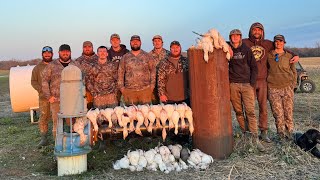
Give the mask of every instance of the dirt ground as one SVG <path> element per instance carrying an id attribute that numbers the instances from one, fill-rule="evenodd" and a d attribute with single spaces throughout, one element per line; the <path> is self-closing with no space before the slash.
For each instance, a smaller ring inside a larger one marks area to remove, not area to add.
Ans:
<path id="1" fill-rule="evenodd" d="M 128 141 L 121 147 L 110 143 L 106 152 L 99 152 L 94 145 L 92 152 L 88 154 L 88 172 L 78 175 L 62 177 L 57 177 L 57 164 L 55 156 L 53 154 L 53 138 L 50 139 L 51 145 L 45 148 L 37 149 L 36 146 L 40 139 L 37 125 L 30 123 L 29 113 L 12 113 L 10 104 L 9 89 L 7 83 L 8 79 L 0 78 L 0 179 L 320 179 L 320 160 L 305 152 L 290 142 L 281 144 L 277 141 L 276 131 L 273 119 L 269 108 L 269 132 L 273 142 L 269 144 L 263 143 L 266 147 L 267 151 L 263 153 L 251 148 L 246 141 L 239 138 L 239 130 L 238 125 L 233 116 L 234 135 L 235 139 L 234 150 L 230 157 L 224 160 L 215 160 L 213 164 L 205 171 L 198 171 L 191 169 L 180 172 L 173 172 L 166 174 L 159 171 L 155 172 L 148 171 L 138 172 L 131 172 L 128 170 L 122 170 L 116 171 L 112 169 L 112 162 L 120 158 L 130 149 L 140 148 L 145 149 L 156 146 L 161 139 L 155 137 L 151 143 L 145 139 L 135 139 Z M 309 94 L 297 92 L 295 94 L 294 118 L 296 131 L 304 131 L 310 128 L 320 129 L 320 58 L 315 60 L 300 60 L 312 79 L 316 82 L 317 90 L 313 93 Z"/>

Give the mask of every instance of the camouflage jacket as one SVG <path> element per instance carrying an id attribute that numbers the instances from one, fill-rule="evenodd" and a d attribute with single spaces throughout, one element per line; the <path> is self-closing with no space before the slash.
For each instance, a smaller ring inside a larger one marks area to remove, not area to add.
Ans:
<path id="1" fill-rule="evenodd" d="M 86 63 L 93 65 L 97 63 L 98 59 L 98 57 L 94 52 L 94 54 L 90 56 L 82 55 L 75 60 L 76 61 L 81 64 Z"/>
<path id="2" fill-rule="evenodd" d="M 167 49 L 162 48 L 161 52 L 159 53 L 160 54 L 156 53 L 154 49 L 149 52 L 150 56 L 151 54 L 152 56 L 153 57 L 155 61 L 155 65 L 157 68 L 158 70 L 158 66 L 161 61 L 166 58 L 170 55 L 170 51 L 166 50 Z"/>
<path id="3" fill-rule="evenodd" d="M 84 67 L 91 67 L 95 65 L 96 63 L 97 65 L 98 57 L 96 54 L 91 55 L 93 56 L 89 56 L 83 55 L 79 57 L 74 61 L 78 62 L 82 67 L 86 66 Z M 89 79 L 91 78 L 90 71 L 90 70 L 89 68 L 87 73 L 84 73 L 83 71 L 83 75 L 86 88 L 87 88 L 89 82 L 93 80 Z"/>
<path id="4" fill-rule="evenodd" d="M 180 56 L 180 58 L 177 65 L 177 69 L 174 65 L 169 59 L 171 57 L 168 57 L 162 61 L 159 65 L 159 67 L 157 75 L 157 83 L 158 93 L 159 97 L 166 94 L 166 84 L 168 80 L 168 75 L 177 73 L 178 72 L 184 72 L 189 70 L 189 61 L 186 57 Z"/>
<path id="5" fill-rule="evenodd" d="M 118 68 L 115 64 L 110 61 L 105 62 L 107 63 L 101 64 L 99 62 L 95 64 L 91 70 L 90 74 L 92 78 L 91 78 L 87 88 L 90 91 L 93 96 L 99 95 L 103 95 L 107 94 L 116 93 L 118 89 L 117 86 L 117 74 Z"/>
<path id="6" fill-rule="evenodd" d="M 60 63 L 60 59 L 57 59 L 48 64 L 41 74 L 42 78 L 42 91 L 45 99 L 50 100 L 48 99 L 52 96 L 58 99 L 56 100 L 59 101 L 60 101 L 60 89 L 61 77 L 61 73 L 64 68 L 64 66 Z M 78 62 L 74 61 L 70 60 L 72 61 L 68 64 L 70 65 L 74 65 L 78 67 L 83 71 L 87 71 L 85 66 L 81 66 Z"/>
<path id="7" fill-rule="evenodd" d="M 130 52 L 124 55 L 122 59 L 120 61 L 118 72 L 118 85 L 119 89 L 124 88 L 138 91 L 141 90 L 148 88 L 154 88 L 155 86 L 156 70 L 155 66 L 155 62 L 151 55 L 150 55 L 146 52 L 140 49 L 140 53 L 136 56 Z"/>
<path id="8" fill-rule="evenodd" d="M 41 99 L 45 99 L 42 91 L 42 78 L 41 74 L 42 72 L 46 67 L 49 63 L 47 63 L 43 61 L 40 62 L 34 67 L 32 71 L 31 84 L 34 89 L 38 92 L 40 100 Z"/>

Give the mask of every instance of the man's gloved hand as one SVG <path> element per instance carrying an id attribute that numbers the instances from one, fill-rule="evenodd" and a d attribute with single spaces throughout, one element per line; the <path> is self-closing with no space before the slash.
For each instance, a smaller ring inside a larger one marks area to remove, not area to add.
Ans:
<path id="1" fill-rule="evenodd" d="M 160 101 L 163 102 L 167 102 L 168 100 L 167 96 L 163 95 L 161 96 L 160 97 Z"/>

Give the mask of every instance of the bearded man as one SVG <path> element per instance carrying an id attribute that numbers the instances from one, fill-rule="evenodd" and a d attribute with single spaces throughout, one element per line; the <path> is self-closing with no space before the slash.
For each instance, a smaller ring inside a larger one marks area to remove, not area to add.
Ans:
<path id="1" fill-rule="evenodd" d="M 170 45 L 170 55 L 160 62 L 158 71 L 157 76 L 157 80 L 158 96 L 160 97 L 160 101 L 164 103 L 180 103 L 185 102 L 189 105 L 189 86 L 188 81 L 189 83 L 188 76 L 189 64 L 189 60 L 181 55 L 181 44 L 177 41 L 172 41 Z"/>
<path id="2" fill-rule="evenodd" d="M 50 104 L 44 97 L 42 90 L 42 86 L 41 81 L 42 83 L 42 78 L 41 74 L 42 72 L 52 60 L 53 55 L 53 51 L 52 47 L 48 46 L 46 46 L 42 48 L 42 61 L 39 62 L 34 68 L 32 72 L 31 83 L 32 87 L 38 92 L 39 100 L 39 108 L 40 116 L 38 126 L 39 124 L 39 129 L 41 136 L 41 140 L 37 147 L 42 148 L 40 147 L 44 146 L 48 145 L 47 137 L 48 129 L 48 122 L 50 118 Z"/>
<path id="3" fill-rule="evenodd" d="M 89 66 L 87 67 L 94 66 L 96 63 L 97 65 L 98 58 L 97 54 L 93 51 L 93 46 L 92 42 L 88 41 L 84 41 L 86 42 L 83 42 L 83 50 L 82 55 L 75 60 L 83 66 Z M 83 75 L 86 88 L 86 92 L 87 108 L 88 110 L 92 108 L 93 106 L 93 99 L 92 95 L 88 89 L 89 82 L 91 81 L 92 76 L 88 73 L 84 73 Z"/>
<path id="4" fill-rule="evenodd" d="M 131 37 L 130 43 L 131 47 L 131 51 L 125 54 L 120 61 L 118 72 L 118 87 L 123 95 L 124 99 L 126 105 L 135 104 L 142 104 L 151 103 L 152 93 L 155 87 L 156 70 L 155 66 L 155 62 L 152 56 L 143 50 L 141 50 L 141 41 L 139 35 L 135 35 Z"/>
<path id="5" fill-rule="evenodd" d="M 42 80 L 42 89 L 43 97 L 49 104 L 50 102 L 50 108 L 52 115 L 53 124 L 53 128 L 52 133 L 54 138 L 55 138 L 58 118 L 58 113 L 60 109 L 60 91 L 61 77 L 61 73 L 64 68 L 70 64 L 74 65 L 80 68 L 81 70 L 79 63 L 71 60 L 71 49 L 69 45 L 65 44 L 64 44 L 60 46 L 59 51 L 59 59 L 55 60 L 48 64 L 42 72 L 41 74 Z"/>

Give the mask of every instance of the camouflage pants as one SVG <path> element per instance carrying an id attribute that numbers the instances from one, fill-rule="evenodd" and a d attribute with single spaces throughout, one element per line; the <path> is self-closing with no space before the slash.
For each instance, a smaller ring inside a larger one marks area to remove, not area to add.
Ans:
<path id="1" fill-rule="evenodd" d="M 113 108 L 117 106 L 118 105 L 117 94 L 107 94 L 103 95 L 99 95 L 96 97 L 94 97 L 93 102 L 94 107 L 101 109 L 108 108 L 106 107 L 111 108 Z"/>
<path id="2" fill-rule="evenodd" d="M 92 108 L 93 104 L 93 98 L 91 94 L 87 89 L 86 92 L 86 96 L 87 108 L 88 110 Z"/>
<path id="3" fill-rule="evenodd" d="M 47 134 L 48 130 L 48 125 L 50 118 L 50 102 L 49 104 L 48 100 L 44 99 L 39 99 L 39 110 L 40 114 L 38 126 L 39 126 L 40 133 L 43 134 Z"/>
<path id="4" fill-rule="evenodd" d="M 248 129 L 245 127 L 248 126 L 249 131 L 254 135 L 257 136 L 258 132 L 257 127 L 257 121 L 254 108 L 255 108 L 255 103 L 254 88 L 248 83 L 230 83 L 230 94 L 231 102 L 235 111 L 237 120 L 242 131 L 243 132 L 244 132 Z M 247 117 L 247 125 L 246 124 L 245 116 Z M 244 114 L 245 111 L 245 115 Z"/>
<path id="5" fill-rule="evenodd" d="M 52 112 L 53 128 L 52 133 L 54 137 L 55 137 L 57 129 L 58 115 L 58 114 L 60 110 L 60 102 L 53 102 L 55 103 L 51 103 L 50 106 L 51 114 Z"/>
<path id="6" fill-rule="evenodd" d="M 157 88 L 154 88 L 153 92 L 152 93 L 152 99 L 151 97 L 152 101 L 152 104 L 159 104 L 160 102 L 159 95 L 158 97 L 158 92 Z"/>
<path id="7" fill-rule="evenodd" d="M 151 102 L 152 98 L 152 93 L 153 93 L 150 88 L 146 88 L 146 89 L 138 91 L 127 89 L 124 90 L 123 95 L 126 106 L 127 105 L 136 104 L 134 105 L 141 104 L 146 104 Z"/>
<path id="8" fill-rule="evenodd" d="M 292 87 L 288 85 L 288 87 L 278 89 L 276 88 L 270 88 L 269 86 L 268 91 L 269 99 L 272 109 L 273 113 L 276 118 L 275 119 L 276 126 L 278 134 L 284 134 L 286 129 L 289 133 L 292 133 L 294 128 L 293 117 L 293 108 L 294 92 Z"/>

